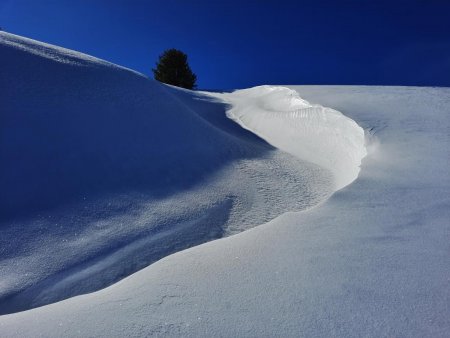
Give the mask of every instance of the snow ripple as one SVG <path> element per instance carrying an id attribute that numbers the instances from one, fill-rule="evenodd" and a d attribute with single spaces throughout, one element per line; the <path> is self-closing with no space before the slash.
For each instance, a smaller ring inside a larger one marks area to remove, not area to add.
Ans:
<path id="1" fill-rule="evenodd" d="M 230 94 L 215 94 L 231 103 L 233 107 L 227 114 L 243 127 L 253 132 L 277 148 L 287 152 L 297 157 L 320 166 L 331 171 L 335 177 L 335 189 L 339 190 L 349 184 L 358 177 L 361 161 L 366 155 L 364 130 L 354 121 L 338 111 L 318 105 L 312 105 L 301 98 L 297 92 L 286 87 L 260 86 L 248 89 L 236 91 Z"/>
<path id="2" fill-rule="evenodd" d="M 306 210 L 323 201 L 335 190 L 351 182 L 358 175 L 360 160 L 365 155 L 363 131 L 355 122 L 330 109 L 311 105 L 288 88 L 265 86 L 221 94 L 191 92 L 165 86 L 135 73 L 86 55 L 1 32 L 0 39 L 3 72 L 0 82 L 2 94 L 2 138 L 0 144 L 2 195 L 0 199 L 0 276 L 0 314 L 21 311 L 103 288 L 168 255 L 205 242 L 235 234 L 269 221 L 285 212 Z M 245 129 L 226 118 L 226 109 L 228 115 Z"/>

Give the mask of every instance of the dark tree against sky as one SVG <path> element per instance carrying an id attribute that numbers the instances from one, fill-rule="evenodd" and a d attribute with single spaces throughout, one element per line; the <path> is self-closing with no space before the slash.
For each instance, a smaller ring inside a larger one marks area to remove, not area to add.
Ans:
<path id="1" fill-rule="evenodd" d="M 152 69 L 155 80 L 168 84 L 188 89 L 195 89 L 197 76 L 192 71 L 188 63 L 188 58 L 186 54 L 179 50 L 175 49 L 168 49 L 160 55 L 155 69 Z"/>

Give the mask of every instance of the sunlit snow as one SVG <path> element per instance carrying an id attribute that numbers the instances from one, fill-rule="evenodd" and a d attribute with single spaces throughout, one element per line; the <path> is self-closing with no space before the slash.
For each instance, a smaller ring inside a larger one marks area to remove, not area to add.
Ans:
<path id="1" fill-rule="evenodd" d="M 335 86 L 263 86 L 226 93 L 193 92 L 159 84 L 133 71 L 72 51 L 0 32 L 0 88 L 1 92 L 0 159 L 0 220 L 0 337 L 120 336 L 255 337 L 277 336 L 286 337 L 447 337 L 450 330 L 450 171 L 450 88 Z"/>

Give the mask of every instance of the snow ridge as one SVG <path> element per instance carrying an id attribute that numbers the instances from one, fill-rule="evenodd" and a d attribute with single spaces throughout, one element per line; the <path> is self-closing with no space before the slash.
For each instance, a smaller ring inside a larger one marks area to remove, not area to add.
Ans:
<path id="1" fill-rule="evenodd" d="M 299 158 L 318 165 L 331 171 L 335 177 L 335 190 L 341 189 L 356 179 L 360 170 L 361 161 L 366 155 L 364 131 L 356 122 L 336 110 L 318 105 L 313 105 L 302 99 L 296 91 L 285 87 L 273 86 L 261 86 L 237 91 L 230 94 L 215 94 L 234 105 L 232 109 L 228 111 L 228 116 L 245 128 L 256 134 L 274 146 Z"/>
<path id="2" fill-rule="evenodd" d="M 104 288 L 168 255 L 216 239 L 236 234 L 269 221 L 286 212 L 306 210 L 325 200 L 337 189 L 351 182 L 358 174 L 361 157 L 365 155 L 363 131 L 355 122 L 330 109 L 311 105 L 294 91 L 284 87 L 264 86 L 227 93 L 194 92 L 163 85 L 124 68 L 84 54 L 6 33 L 0 31 L 0 53 L 3 57 L 0 84 L 2 95 L 0 137 L 0 187 L 0 219 L 1 239 L 0 275 L 4 276 L 0 290 L 0 314 L 22 311 Z"/>
<path id="3" fill-rule="evenodd" d="M 0 314 L 22 311 L 107 287 L 166 256 L 205 242 L 235 234 L 267 222 L 286 212 L 309 209 L 326 199 L 333 191 L 332 176 L 329 171 L 277 149 L 226 117 L 228 102 L 211 94 L 188 91 L 164 85 L 116 65 L 76 52 L 6 33 L 0 31 L 0 90 L 2 94 L 0 136 L 0 229 L 2 233 L 0 237 Z M 280 98 L 255 101 L 270 110 L 288 99 L 282 90 Z M 236 91 L 233 100 L 240 98 Z"/>

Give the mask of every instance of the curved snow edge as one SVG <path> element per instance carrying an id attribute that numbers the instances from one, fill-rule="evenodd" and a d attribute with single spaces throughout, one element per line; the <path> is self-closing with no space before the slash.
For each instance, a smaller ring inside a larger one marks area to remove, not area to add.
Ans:
<path id="1" fill-rule="evenodd" d="M 318 105 L 314 105 L 302 99 L 296 91 L 285 87 L 275 86 L 259 86 L 248 89 L 238 90 L 231 93 L 211 94 L 221 98 L 231 104 L 232 108 L 228 112 L 228 116 L 244 128 L 249 130 L 265 140 L 272 145 L 297 157 L 318 165 L 331 171 L 335 178 L 335 191 L 345 187 L 356 179 L 360 170 L 361 160 L 367 155 L 364 130 L 353 120 L 336 110 Z"/>

